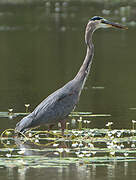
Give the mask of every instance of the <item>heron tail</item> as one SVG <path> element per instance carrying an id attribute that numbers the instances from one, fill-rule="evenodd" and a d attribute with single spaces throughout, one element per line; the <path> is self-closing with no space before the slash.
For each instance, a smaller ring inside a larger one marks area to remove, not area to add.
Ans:
<path id="1" fill-rule="evenodd" d="M 16 126 L 15 131 L 18 132 L 24 132 L 22 133 L 26 132 L 30 127 L 31 129 L 31 126 L 33 118 L 32 113 L 22 119 L 21 120 L 21 121 L 16 124 Z"/>

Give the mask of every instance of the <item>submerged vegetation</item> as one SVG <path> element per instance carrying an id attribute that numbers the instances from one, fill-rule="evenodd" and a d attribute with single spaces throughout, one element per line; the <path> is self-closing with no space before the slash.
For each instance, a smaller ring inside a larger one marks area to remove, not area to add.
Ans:
<path id="1" fill-rule="evenodd" d="M 0 162 L 0 166 L 6 166 L 6 162 L 2 163 L 4 159 L 10 159 L 14 166 L 20 166 L 20 160 L 24 166 L 29 164 L 30 167 L 34 167 L 34 159 L 40 161 L 40 167 L 56 167 L 62 165 L 66 166 L 72 163 L 79 163 L 92 164 L 93 162 L 98 163 L 103 163 L 115 161 L 136 161 L 136 134 L 135 125 L 136 121 L 132 119 L 132 129 L 112 129 L 113 122 L 107 122 L 104 129 L 90 129 L 91 124 L 90 117 L 97 116 L 92 114 L 91 112 L 74 112 L 70 114 L 71 120 L 67 124 L 64 138 L 61 135 L 61 130 L 43 131 L 38 131 L 30 130 L 26 135 L 22 134 L 18 137 L 16 135 L 13 129 L 8 129 L 1 133 L 1 137 Z M 8 116 L 15 116 L 22 115 L 26 115 L 26 113 L 15 113 L 11 112 L 3 113 L 1 111 L 0 115 L 1 117 Z M 69 128 L 75 123 L 75 128 L 73 129 Z M 103 114 L 100 116 L 111 116 L 108 114 Z"/>

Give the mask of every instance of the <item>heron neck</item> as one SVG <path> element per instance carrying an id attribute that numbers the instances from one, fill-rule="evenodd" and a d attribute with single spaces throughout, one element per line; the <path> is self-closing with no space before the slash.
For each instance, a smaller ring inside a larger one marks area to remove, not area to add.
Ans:
<path id="1" fill-rule="evenodd" d="M 83 88 L 89 73 L 91 66 L 94 53 L 94 47 L 92 41 L 92 34 L 89 33 L 90 36 L 87 40 L 87 34 L 85 38 L 86 38 L 85 41 L 86 39 L 87 49 L 86 56 L 83 63 L 74 79 L 78 81 L 80 85 Z M 79 88 L 81 88 L 80 86 Z"/>

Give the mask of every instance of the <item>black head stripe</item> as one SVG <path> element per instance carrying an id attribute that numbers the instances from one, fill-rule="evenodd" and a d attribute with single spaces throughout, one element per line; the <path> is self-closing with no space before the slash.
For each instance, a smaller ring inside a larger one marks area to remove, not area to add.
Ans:
<path id="1" fill-rule="evenodd" d="M 104 18 L 97 16 L 95 16 L 89 20 L 93 21 L 98 20 L 100 20 Z"/>

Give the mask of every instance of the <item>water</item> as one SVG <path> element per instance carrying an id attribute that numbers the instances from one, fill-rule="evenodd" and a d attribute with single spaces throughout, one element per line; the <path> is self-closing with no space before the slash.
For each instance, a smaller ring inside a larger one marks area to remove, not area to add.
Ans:
<path id="1" fill-rule="evenodd" d="M 135 76 L 136 76 L 135 65 L 135 2 L 128 3 L 117 1 L 112 3 L 108 2 L 103 3 L 98 1 L 76 1 L 72 2 L 68 1 L 37 1 L 33 4 L 31 3 L 24 5 L 23 2 L 18 4 L 14 3 L 9 4 L 5 2 L 0 4 L 0 73 L 1 71 L 0 80 L 1 84 L 0 89 L 0 111 L 6 111 L 10 108 L 14 108 L 14 112 L 25 112 L 24 104 L 31 103 L 30 110 L 34 109 L 38 103 L 46 97 L 52 92 L 60 87 L 73 78 L 82 64 L 86 51 L 86 47 L 84 41 L 84 31 L 88 19 L 95 15 L 99 15 L 117 22 L 127 24 L 129 28 L 127 31 L 123 31 L 114 29 L 105 29 L 99 30 L 94 34 L 93 39 L 95 47 L 95 54 L 91 71 L 81 97 L 80 102 L 76 110 L 79 111 L 90 111 L 95 114 L 99 113 L 104 114 L 111 114 L 111 117 L 103 117 L 91 118 L 90 128 L 104 128 L 106 123 L 110 121 L 114 122 L 113 128 L 131 128 L 132 124 L 131 122 L 135 117 L 136 113 L 135 108 L 136 108 L 135 95 L 136 89 Z M 106 163 L 92 163 L 88 165 L 84 163 L 77 162 L 71 163 L 66 162 L 66 164 L 61 161 L 55 167 L 46 165 L 51 158 L 47 159 L 46 153 L 36 158 L 35 152 L 30 163 L 31 155 L 27 154 L 28 159 L 19 156 L 18 163 L 14 164 L 12 158 L 5 156 L 10 150 L 6 149 L 6 152 L 0 161 L 4 164 L 0 165 L 1 179 L 28 179 L 37 178 L 38 180 L 45 179 L 78 179 L 129 179 L 127 178 L 135 179 L 135 162 L 119 162 L 115 161 Z M 1 118 L 1 132 L 5 129 L 14 127 L 21 117 L 11 119 L 5 118 Z M 31 150 L 33 143 L 27 148 Z M 1 144 L 1 150 L 5 147 Z M 42 163 L 40 157 L 44 161 Z"/>

